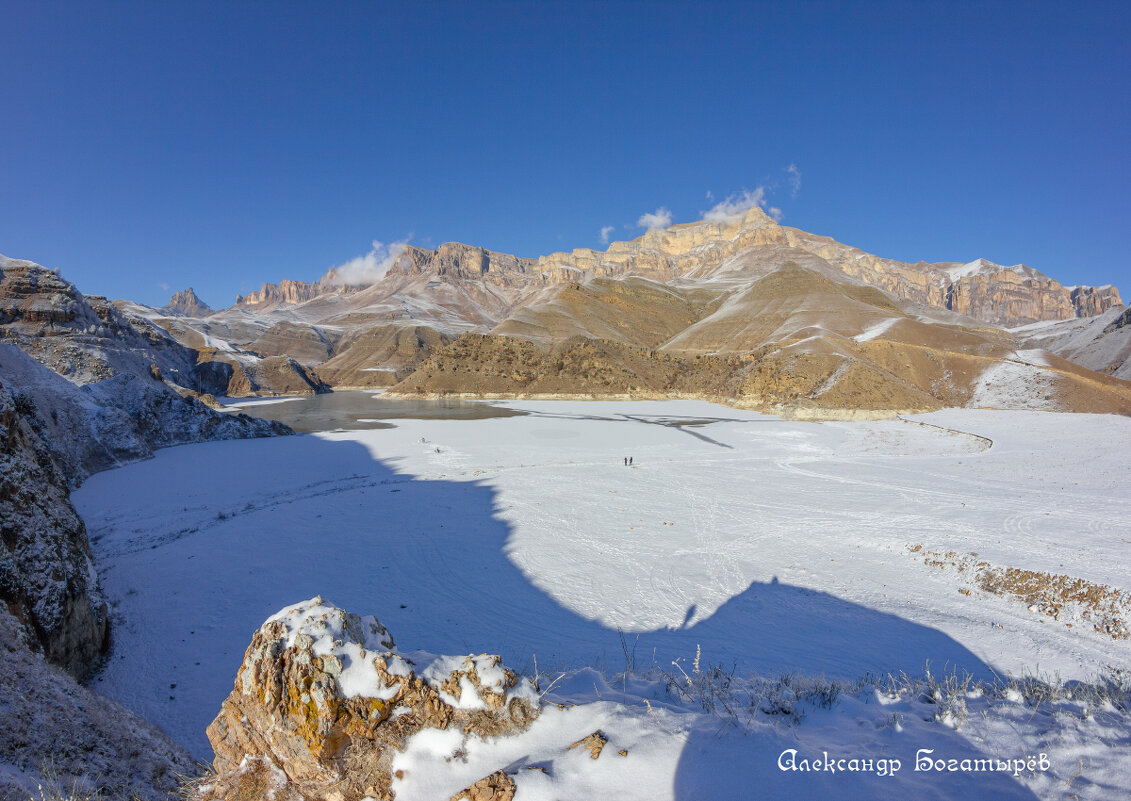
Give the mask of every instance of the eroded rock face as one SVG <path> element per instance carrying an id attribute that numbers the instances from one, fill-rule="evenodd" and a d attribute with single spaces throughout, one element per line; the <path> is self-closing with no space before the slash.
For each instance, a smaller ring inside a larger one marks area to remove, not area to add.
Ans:
<path id="1" fill-rule="evenodd" d="M 260 395 L 299 394 L 314 394 L 330 391 L 313 370 L 304 366 L 290 356 L 271 356 L 263 358 L 249 354 L 220 351 L 213 348 L 205 348 L 198 351 L 197 377 L 203 387 L 207 382 L 213 393 L 234 397 L 250 397 Z"/>
<path id="2" fill-rule="evenodd" d="M 0 599 L 49 659 L 79 677 L 92 668 L 105 647 L 107 634 L 107 607 L 99 589 L 84 524 L 70 503 L 67 478 L 38 434 L 35 403 L 25 394 L 11 392 L 0 382 Z"/>
<path id="3" fill-rule="evenodd" d="M 330 288 L 319 283 L 311 283 L 303 281 L 286 279 L 277 283 L 264 283 L 260 290 L 251 292 L 244 296 L 237 296 L 235 306 L 258 311 L 264 311 L 283 305 L 296 305 L 312 299 Z"/>
<path id="4" fill-rule="evenodd" d="M 262 782 L 262 771 L 247 771 L 248 759 L 264 759 L 286 776 L 286 792 L 317 801 L 357 801 L 362 798 L 393 799 L 390 770 L 393 755 L 411 735 L 423 729 L 458 727 L 466 733 L 485 737 L 523 731 L 538 714 L 538 697 L 529 682 L 502 665 L 499 656 L 440 657 L 414 662 L 398 652 L 388 631 L 373 617 L 360 618 L 317 597 L 281 611 L 263 624 L 253 637 L 231 693 L 207 732 L 215 753 L 216 781 L 200 795 L 204 799 L 219 799 L 217 787 L 234 794 L 239 791 L 240 772 Z"/>
<path id="5" fill-rule="evenodd" d="M 151 364 L 156 364 L 163 375 L 183 387 L 196 390 L 192 376 L 195 354 L 158 329 L 148 330 L 137 328 L 105 297 L 84 295 L 72 284 L 53 271 L 28 261 L 10 259 L 0 256 L 0 341 L 15 345 L 48 368 L 76 384 L 92 383 L 123 373 L 145 374 Z"/>
<path id="6" fill-rule="evenodd" d="M 175 293 L 161 311 L 174 316 L 203 317 L 211 314 L 214 310 L 201 300 L 195 293 L 192 287 Z"/>

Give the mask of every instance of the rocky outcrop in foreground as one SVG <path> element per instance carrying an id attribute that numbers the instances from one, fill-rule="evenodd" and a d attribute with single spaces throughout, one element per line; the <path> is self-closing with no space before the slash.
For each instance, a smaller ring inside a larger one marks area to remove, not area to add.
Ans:
<path id="1" fill-rule="evenodd" d="M 521 732 L 539 715 L 539 699 L 532 685 L 501 664 L 499 656 L 434 657 L 413 661 L 397 651 L 390 633 L 372 616 L 360 618 L 317 597 L 278 612 L 259 628 L 246 652 L 233 689 L 207 732 L 215 753 L 215 775 L 199 788 L 199 799 L 251 798 L 258 792 L 307 801 L 359 801 L 364 798 L 393 799 L 391 767 L 394 754 L 415 733 L 428 728 L 445 729 L 457 727 L 468 735 L 495 736 Z"/>

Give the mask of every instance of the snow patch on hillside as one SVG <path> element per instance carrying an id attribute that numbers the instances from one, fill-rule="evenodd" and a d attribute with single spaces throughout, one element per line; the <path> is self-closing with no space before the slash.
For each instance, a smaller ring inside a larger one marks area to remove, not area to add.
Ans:
<path id="1" fill-rule="evenodd" d="M 854 341 L 859 342 L 869 341 L 877 338 L 884 334 L 903 318 L 890 318 L 882 321 L 871 326 L 861 333 L 852 338 Z"/>
<path id="2" fill-rule="evenodd" d="M 978 378 L 969 406 L 978 409 L 1021 409 L 1041 411 L 1052 411 L 1057 408 L 1056 397 L 1058 379 L 1057 374 L 1029 364 L 1013 361 L 1001 361 L 988 366 Z"/>
<path id="3" fill-rule="evenodd" d="M 978 275 L 988 275 L 1005 271 L 1012 272 L 1028 278 L 1040 278 L 1044 277 L 1039 271 L 1022 264 L 1007 266 L 999 265 L 982 258 L 979 258 L 969 263 L 943 268 L 942 272 L 946 274 L 952 282 L 964 278 L 968 278 Z"/>

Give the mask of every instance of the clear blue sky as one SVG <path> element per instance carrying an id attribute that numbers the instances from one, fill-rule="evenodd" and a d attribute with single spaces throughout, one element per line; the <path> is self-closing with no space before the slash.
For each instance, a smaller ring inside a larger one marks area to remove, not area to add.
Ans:
<path id="1" fill-rule="evenodd" d="M 367 252 L 373 239 L 433 246 L 451 239 L 529 257 L 599 243 L 602 226 L 617 226 L 613 238 L 635 237 L 638 217 L 666 206 L 677 223 L 694 220 L 717 199 L 762 186 L 787 223 L 890 258 L 1027 263 L 1066 283 L 1114 283 L 1131 296 L 1127 240 L 1131 217 L 1131 3 L 998 2 L 558 3 L 0 2 L 4 49 L 0 84 L 0 253 L 58 268 L 84 291 L 162 305 L 172 290 L 191 285 L 216 308 L 267 280 L 318 278 L 328 267 Z M 801 172 L 796 193 L 788 166 Z"/>

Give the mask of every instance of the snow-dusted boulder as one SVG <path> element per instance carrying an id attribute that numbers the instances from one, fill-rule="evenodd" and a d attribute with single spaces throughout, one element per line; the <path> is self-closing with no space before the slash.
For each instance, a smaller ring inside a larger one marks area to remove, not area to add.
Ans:
<path id="1" fill-rule="evenodd" d="M 366 798 L 391 799 L 391 765 L 394 753 L 413 734 L 425 728 L 446 729 L 456 727 L 468 734 L 484 736 L 504 735 L 524 730 L 539 714 L 538 696 L 531 684 L 501 664 L 500 657 L 486 654 L 457 657 L 399 653 L 389 632 L 374 617 L 358 617 L 317 597 L 285 609 L 268 619 L 254 635 L 231 692 L 207 732 L 215 752 L 216 780 L 202 789 L 201 798 L 212 799 L 237 794 L 242 783 L 270 781 L 280 797 L 342 801 Z"/>

